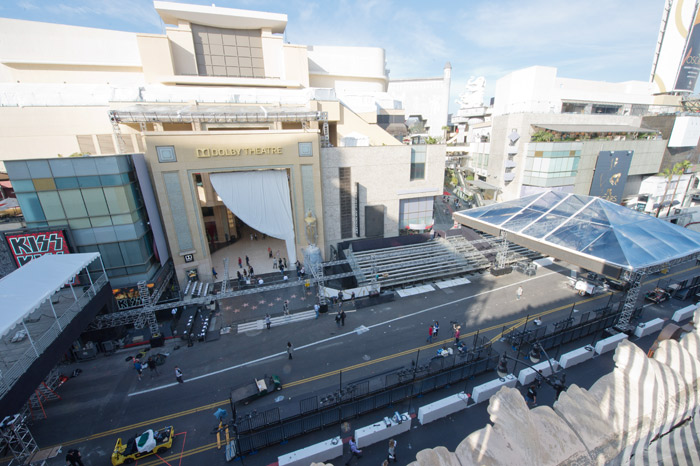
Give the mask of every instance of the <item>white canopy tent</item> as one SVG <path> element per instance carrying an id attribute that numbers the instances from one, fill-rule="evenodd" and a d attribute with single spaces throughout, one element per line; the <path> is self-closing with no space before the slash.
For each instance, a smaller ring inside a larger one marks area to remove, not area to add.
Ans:
<path id="1" fill-rule="evenodd" d="M 218 173 L 210 173 L 210 180 L 214 189 L 229 210 L 249 226 L 260 232 L 285 241 L 290 265 L 296 263 L 295 237 L 289 187 L 286 170 L 258 170 L 253 171 Z"/>
<path id="2" fill-rule="evenodd" d="M 0 280 L 0 303 L 2 303 L 2 312 L 0 312 L 0 336 L 4 336 L 26 317 L 39 307 L 55 293 L 67 284 L 71 283 L 76 275 L 95 260 L 100 258 L 100 253 L 83 253 L 58 255 L 47 254 L 31 261 Z"/>

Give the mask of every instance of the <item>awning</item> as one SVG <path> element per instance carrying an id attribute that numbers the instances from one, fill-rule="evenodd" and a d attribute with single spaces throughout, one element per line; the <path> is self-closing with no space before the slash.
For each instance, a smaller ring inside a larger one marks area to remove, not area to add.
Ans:
<path id="1" fill-rule="evenodd" d="M 467 184 L 476 188 L 484 190 L 493 190 L 495 191 L 500 189 L 499 187 L 480 180 L 465 180 Z"/>
<path id="2" fill-rule="evenodd" d="M 55 255 L 47 254 L 35 259 L 1 279 L 0 280 L 0 301 L 3 310 L 0 314 L 0 337 L 4 335 L 40 306 L 55 293 L 68 283 L 83 269 L 100 257 L 99 253 L 84 253 L 80 254 L 73 254 Z"/>
<path id="3" fill-rule="evenodd" d="M 643 133 L 658 133 L 658 130 L 627 125 L 578 125 L 556 124 L 531 124 L 533 126 L 561 133 Z"/>

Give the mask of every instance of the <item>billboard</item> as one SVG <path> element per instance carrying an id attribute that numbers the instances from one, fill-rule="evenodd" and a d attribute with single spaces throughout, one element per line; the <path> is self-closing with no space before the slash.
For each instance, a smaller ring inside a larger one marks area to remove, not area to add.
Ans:
<path id="1" fill-rule="evenodd" d="M 30 233 L 6 234 L 5 237 L 11 252 L 18 266 L 21 267 L 33 259 L 46 254 L 69 254 L 70 252 L 63 229 L 54 231 L 46 231 Z"/>
<path id="2" fill-rule="evenodd" d="M 633 155 L 633 151 L 623 151 L 600 151 L 597 160 L 594 174 L 589 193 L 589 195 L 599 197 L 617 204 L 621 204 L 628 173 Z"/>
<path id="3" fill-rule="evenodd" d="M 697 11 L 695 17 L 692 28 L 689 35 L 683 55 L 674 89 L 678 91 L 684 91 L 693 92 L 700 73 L 700 27 L 698 23 L 700 20 L 700 11 Z"/>
<path id="4" fill-rule="evenodd" d="M 651 77 L 655 93 L 667 93 L 672 91 L 679 85 L 690 86 L 690 81 L 680 82 L 680 71 L 688 50 L 687 44 L 690 33 L 696 19 L 696 9 L 697 1 L 679 0 L 673 0 L 669 9 L 664 10 L 653 63 Z M 693 77 L 692 70 L 689 66 L 685 72 L 688 77 Z M 694 66 L 694 59 L 690 58 L 690 65 Z M 697 54 L 697 47 L 693 46 L 692 50 Z"/>

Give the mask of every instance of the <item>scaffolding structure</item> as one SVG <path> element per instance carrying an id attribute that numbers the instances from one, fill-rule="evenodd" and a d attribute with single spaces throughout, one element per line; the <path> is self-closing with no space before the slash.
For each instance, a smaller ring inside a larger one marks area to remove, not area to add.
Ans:
<path id="1" fill-rule="evenodd" d="M 39 450 L 38 446 L 28 427 L 25 419 L 19 414 L 15 414 L 4 418 L 0 424 L 0 435 L 5 445 L 13 457 L 17 460 L 18 464 L 26 464 L 32 454 Z"/>

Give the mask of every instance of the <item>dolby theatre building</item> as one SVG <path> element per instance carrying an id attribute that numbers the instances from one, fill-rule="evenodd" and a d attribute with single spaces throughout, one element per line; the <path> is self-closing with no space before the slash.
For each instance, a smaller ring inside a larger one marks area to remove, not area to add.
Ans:
<path id="1" fill-rule="evenodd" d="M 235 241 L 256 234 L 277 238 L 283 255 L 293 263 L 311 241 L 317 244 L 326 260 L 338 242 L 357 238 L 393 236 L 410 231 L 426 231 L 432 224 L 433 197 L 441 194 L 446 149 L 441 145 L 405 146 L 377 124 L 378 107 L 394 113 L 402 107 L 386 93 L 388 81 L 384 53 L 381 48 L 308 46 L 284 43 L 287 15 L 155 1 L 154 7 L 166 25 L 164 34 L 139 34 L 0 18 L 0 77 L 3 94 L 0 110 L 0 160 L 20 160 L 78 153 L 93 156 L 121 153 L 144 153 L 164 231 L 162 241 L 168 246 L 180 281 L 193 271 L 206 280 L 222 263 L 216 254 Z M 367 97 L 353 108 L 340 101 L 344 92 Z"/>

